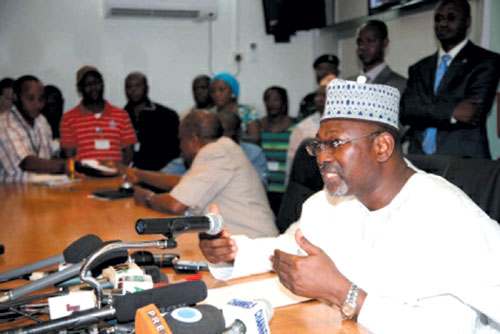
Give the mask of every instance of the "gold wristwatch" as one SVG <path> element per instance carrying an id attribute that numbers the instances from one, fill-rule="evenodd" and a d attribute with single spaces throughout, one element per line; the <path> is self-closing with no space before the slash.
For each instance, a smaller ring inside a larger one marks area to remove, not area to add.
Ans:
<path id="1" fill-rule="evenodd" d="M 359 289 L 356 285 L 352 283 L 349 291 L 345 300 L 341 306 L 340 309 L 344 320 L 351 320 L 355 318 L 356 314 L 357 302 L 356 304 L 359 291 Z"/>

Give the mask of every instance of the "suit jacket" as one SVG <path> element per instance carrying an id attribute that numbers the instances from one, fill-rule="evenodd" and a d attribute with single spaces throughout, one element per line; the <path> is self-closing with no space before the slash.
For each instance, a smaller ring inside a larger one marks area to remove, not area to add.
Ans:
<path id="1" fill-rule="evenodd" d="M 373 79 L 372 83 L 378 84 L 382 84 L 394 87 L 394 88 L 398 89 L 401 95 L 404 93 L 406 86 L 407 82 L 406 78 L 395 72 L 387 65 L 378 76 Z"/>
<path id="2" fill-rule="evenodd" d="M 406 78 L 395 72 L 387 65 L 379 74 L 378 76 L 373 79 L 372 83 L 377 84 L 382 84 L 390 86 L 395 88 L 399 90 L 401 96 L 405 90 L 406 86 Z M 357 76 L 353 76 L 347 79 L 349 80 L 356 81 Z"/>
<path id="3" fill-rule="evenodd" d="M 481 48 L 469 41 L 453 60 L 441 81 L 435 94 L 433 88 L 437 62 L 438 52 L 421 60 L 409 68 L 409 77 L 406 90 L 401 101 L 401 122 L 410 126 L 413 133 L 410 143 L 409 153 L 423 154 L 422 148 L 423 134 L 424 130 L 429 127 L 437 127 L 437 149 L 436 154 L 481 158 L 490 158 L 489 148 L 486 129 L 486 117 L 491 107 L 500 76 L 500 55 Z M 478 98 L 482 100 L 482 113 L 480 123 L 475 126 L 459 122 L 452 124 L 451 119 L 454 107 L 461 101 L 467 98 Z"/>

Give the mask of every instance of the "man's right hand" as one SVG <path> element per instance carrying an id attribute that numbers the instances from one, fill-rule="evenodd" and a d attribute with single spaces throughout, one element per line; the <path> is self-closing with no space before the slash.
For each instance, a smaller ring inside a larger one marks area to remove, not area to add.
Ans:
<path id="1" fill-rule="evenodd" d="M 231 238 L 231 234 L 225 226 L 217 239 L 204 239 L 201 234 L 200 237 L 199 246 L 203 254 L 207 260 L 211 263 L 229 262 L 232 263 L 236 257 L 237 251 L 237 246 L 235 240 Z"/>
<path id="2" fill-rule="evenodd" d="M 456 105 L 453 111 L 452 115 L 457 121 L 474 125 L 477 125 L 479 122 L 481 117 L 482 105 L 481 106 L 482 101 L 481 99 L 473 98 L 469 98 L 463 100 Z"/>

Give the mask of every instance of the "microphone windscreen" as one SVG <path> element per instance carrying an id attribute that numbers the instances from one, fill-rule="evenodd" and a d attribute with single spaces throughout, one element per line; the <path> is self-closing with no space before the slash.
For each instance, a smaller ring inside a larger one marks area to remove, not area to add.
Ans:
<path id="1" fill-rule="evenodd" d="M 96 259 L 91 268 L 90 268 L 93 276 L 97 276 L 101 274 L 104 269 L 110 266 L 113 266 L 125 263 L 128 259 L 128 251 L 124 249 L 118 249 L 105 254 Z M 103 242 L 100 248 L 111 243 L 119 242 L 122 240 L 112 240 Z"/>
<path id="2" fill-rule="evenodd" d="M 165 273 L 161 272 L 160 268 L 157 266 L 151 265 L 147 265 L 149 266 L 142 266 L 143 269 L 146 275 L 150 275 L 152 277 L 153 283 L 169 282 L 168 281 L 168 279 Z"/>
<path id="3" fill-rule="evenodd" d="M 207 295 L 207 287 L 203 281 L 189 281 L 178 283 L 126 295 L 116 297 L 113 306 L 116 311 L 116 318 L 119 323 L 133 321 L 135 316 L 136 311 L 140 308 L 150 304 L 154 304 L 160 309 L 172 306 L 185 305 L 193 305 L 205 299 Z"/>
<path id="4" fill-rule="evenodd" d="M 144 265 L 154 265 L 154 257 L 152 253 L 148 251 L 137 251 L 131 254 L 131 259 L 137 264 L 141 266 Z"/>
<path id="5" fill-rule="evenodd" d="M 103 246 L 102 240 L 96 235 L 92 234 L 87 235 L 82 237 L 74 242 L 66 248 L 63 252 L 63 256 L 66 263 L 78 263 L 87 257 L 95 251 Z"/>
<path id="6" fill-rule="evenodd" d="M 198 306 L 177 309 L 167 314 L 164 318 L 172 332 L 172 333 L 193 334 L 197 334 L 201 333 L 206 334 L 220 334 L 225 328 L 225 321 L 221 310 L 211 305 L 196 305 Z"/>

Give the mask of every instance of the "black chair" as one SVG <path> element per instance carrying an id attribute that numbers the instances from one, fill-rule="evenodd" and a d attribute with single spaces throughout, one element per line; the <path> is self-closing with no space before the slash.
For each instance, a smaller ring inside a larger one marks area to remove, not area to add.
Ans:
<path id="1" fill-rule="evenodd" d="M 276 224 L 281 234 L 294 222 L 300 217 L 303 202 L 310 196 L 323 188 L 323 182 L 315 158 L 309 155 L 306 150 L 306 145 L 314 139 L 310 138 L 303 141 L 299 147 L 294 158 L 286 190 L 285 191 L 276 220 Z"/>

